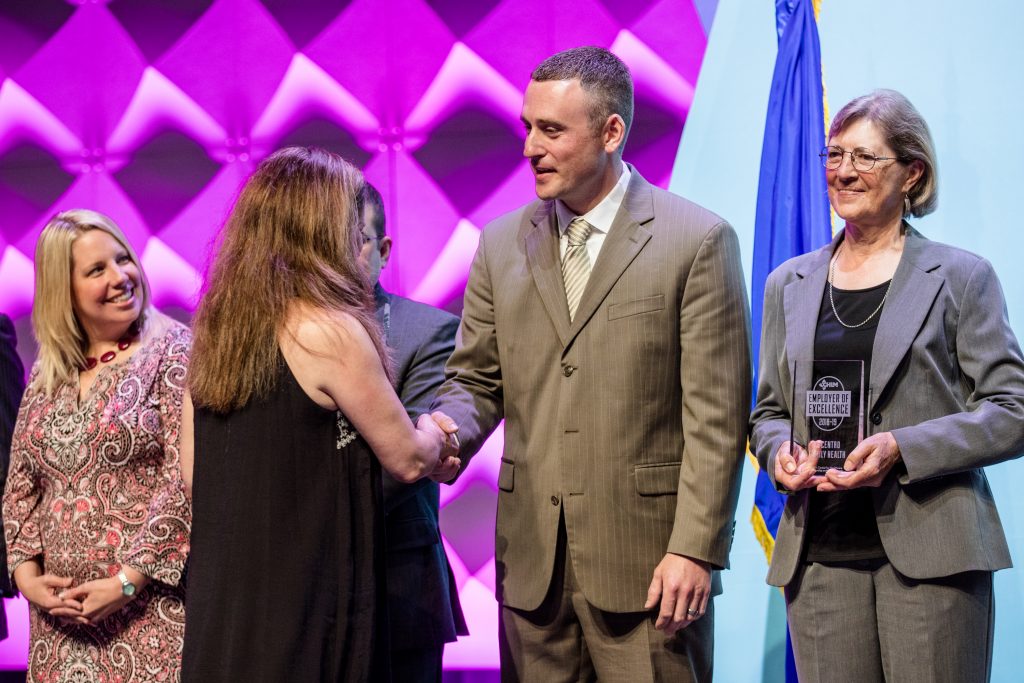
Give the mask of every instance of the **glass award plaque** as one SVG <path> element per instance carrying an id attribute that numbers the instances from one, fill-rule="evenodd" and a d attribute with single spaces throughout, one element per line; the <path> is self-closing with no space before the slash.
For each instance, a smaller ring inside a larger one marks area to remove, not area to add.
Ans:
<path id="1" fill-rule="evenodd" d="M 823 441 L 817 464 L 816 472 L 820 475 L 833 468 L 842 469 L 847 456 L 864 437 L 864 360 L 816 360 L 812 361 L 796 361 L 793 376 L 793 388 L 794 408 L 791 429 L 791 441 L 805 445 L 814 440 Z"/>

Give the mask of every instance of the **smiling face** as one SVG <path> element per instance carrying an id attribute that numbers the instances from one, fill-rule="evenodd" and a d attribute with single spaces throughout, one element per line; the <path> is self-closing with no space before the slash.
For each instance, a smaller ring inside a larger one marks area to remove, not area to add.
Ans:
<path id="1" fill-rule="evenodd" d="M 905 195 L 921 177 L 922 171 L 920 161 L 907 164 L 894 160 L 878 160 L 870 171 L 857 171 L 847 153 L 838 169 L 826 171 L 829 199 L 837 214 L 851 224 L 864 228 L 885 226 L 901 220 L 903 213 Z M 846 151 L 858 150 L 868 152 L 878 157 L 896 157 L 896 153 L 886 142 L 882 130 L 869 120 L 862 118 L 850 123 L 842 130 L 829 140 L 829 146 L 839 146 Z"/>
<path id="2" fill-rule="evenodd" d="M 601 128 L 596 128 L 590 116 L 590 97 L 583 89 L 578 79 L 555 81 L 531 81 L 527 87 L 521 117 L 526 133 L 524 156 L 530 159 L 538 197 L 544 200 L 559 199 L 580 216 L 593 208 L 610 191 L 618 177 L 618 161 L 615 155 L 624 138 L 624 123 L 619 115 L 611 115 Z"/>
<path id="3" fill-rule="evenodd" d="M 143 297 L 139 268 L 123 245 L 107 232 L 100 229 L 92 229 L 81 233 L 72 244 L 72 261 L 71 284 L 73 308 L 91 343 L 101 340 L 111 341 L 120 338 L 141 314 Z"/>

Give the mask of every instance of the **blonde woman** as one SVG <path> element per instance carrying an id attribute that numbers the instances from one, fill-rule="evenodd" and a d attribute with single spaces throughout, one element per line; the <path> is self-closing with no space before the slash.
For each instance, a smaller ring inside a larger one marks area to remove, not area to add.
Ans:
<path id="1" fill-rule="evenodd" d="M 20 409 L 13 437 L 10 470 L 3 498 L 3 514 L 9 566 L 14 583 L 30 604 L 29 681 L 174 681 L 179 675 L 184 626 L 183 591 L 179 583 L 188 546 L 190 511 L 180 476 L 177 447 L 190 337 L 187 329 L 151 308 L 149 286 L 135 252 L 113 220 L 94 211 L 76 210 L 57 214 L 41 232 L 35 252 L 36 279 L 33 322 L 40 349 Z"/>
<path id="2" fill-rule="evenodd" d="M 187 407 L 182 460 L 186 481 L 193 480 L 194 512 L 183 679 L 197 683 L 388 680 L 383 612 L 381 465 L 402 482 L 410 482 L 433 472 L 446 437 L 428 416 L 421 416 L 415 429 L 390 383 L 387 356 L 376 321 L 371 282 L 357 260 L 362 244 L 359 198 L 362 174 L 339 156 L 317 149 L 285 148 L 265 159 L 246 184 L 227 223 L 195 321 L 196 342 L 188 388 L 195 404 L 194 470 Z"/>

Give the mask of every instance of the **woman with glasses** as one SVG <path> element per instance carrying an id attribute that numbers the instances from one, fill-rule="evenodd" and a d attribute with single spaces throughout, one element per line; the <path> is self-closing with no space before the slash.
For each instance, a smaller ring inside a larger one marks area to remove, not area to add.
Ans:
<path id="1" fill-rule="evenodd" d="M 989 678 L 994 610 L 992 572 L 1011 565 L 1007 545 L 983 467 L 1018 456 L 1024 449 L 1024 358 L 1008 322 L 1003 294 L 992 266 L 980 256 L 927 239 L 907 222 L 937 208 L 937 171 L 933 144 L 925 121 L 907 99 L 895 91 L 879 90 L 851 101 L 836 114 L 822 155 L 832 207 L 845 224 L 829 246 L 787 261 L 770 275 L 766 285 L 757 404 L 751 418 L 751 447 L 778 490 L 789 495 L 778 533 L 767 582 L 783 587 L 800 681 L 980 681 Z M 863 372 L 862 392 L 850 389 L 848 419 L 864 415 L 847 452 L 827 434 L 833 423 L 812 417 L 825 392 L 812 395 L 807 389 L 833 389 L 821 368 L 849 367 L 850 360 Z"/>

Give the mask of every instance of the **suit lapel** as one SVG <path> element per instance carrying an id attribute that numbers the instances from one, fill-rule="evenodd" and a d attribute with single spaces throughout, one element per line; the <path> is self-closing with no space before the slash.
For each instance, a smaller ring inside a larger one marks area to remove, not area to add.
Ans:
<path id="1" fill-rule="evenodd" d="M 650 186 L 634 168 L 630 167 L 632 176 L 621 206 L 601 248 L 598 258 L 592 269 L 575 317 L 569 329 L 568 345 L 593 316 L 619 278 L 653 235 L 642 226 L 653 219 L 653 198 Z M 562 296 L 563 302 L 565 297 L 563 287 Z"/>
<path id="2" fill-rule="evenodd" d="M 378 282 L 374 287 L 374 301 L 377 320 L 382 324 L 384 323 L 384 310 L 385 306 L 389 305 L 391 300 L 391 294 L 385 290 L 383 288 Z"/>
<path id="3" fill-rule="evenodd" d="M 796 274 L 799 278 L 786 286 L 783 295 L 783 304 L 785 321 L 786 355 L 792 384 L 782 388 L 793 408 L 793 415 L 804 415 L 803 391 L 793 392 L 794 386 L 809 388 L 812 378 L 812 366 L 810 362 L 814 360 L 814 343 L 821 303 L 828 274 L 828 265 L 839 237 L 817 252 Z M 797 420 L 794 424 L 796 441 L 806 443 L 807 437 L 805 421 Z"/>
<path id="4" fill-rule="evenodd" d="M 569 315 L 559 258 L 559 247 L 556 227 L 554 221 L 554 202 L 541 202 L 531 218 L 534 228 L 526 235 L 526 251 L 530 270 L 544 306 L 554 326 L 563 348 L 569 342 Z"/>
<path id="5" fill-rule="evenodd" d="M 791 376 L 801 383 L 804 378 L 796 378 L 795 361 L 812 361 L 814 357 L 814 341 L 822 299 L 827 278 L 829 261 L 839 238 L 838 234 L 830 245 L 818 251 L 813 259 L 806 264 L 797 274 L 799 278 L 787 285 L 784 291 L 784 307 L 786 338 L 786 352 Z M 809 382 L 809 376 L 805 379 Z"/>
<path id="6" fill-rule="evenodd" d="M 392 305 L 392 296 L 377 282 L 374 289 L 375 317 L 380 326 L 382 334 L 382 340 L 386 346 L 395 349 L 397 344 L 391 329 Z"/>
<path id="7" fill-rule="evenodd" d="M 869 386 L 874 390 L 870 400 L 872 405 L 877 401 L 919 332 L 944 281 L 943 277 L 932 272 L 941 264 L 929 246 L 929 242 L 916 231 L 908 226 L 908 231 L 901 260 L 894 274 L 891 287 L 881 314 L 873 345 Z"/>

